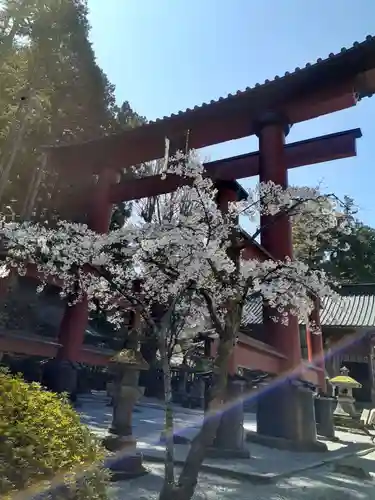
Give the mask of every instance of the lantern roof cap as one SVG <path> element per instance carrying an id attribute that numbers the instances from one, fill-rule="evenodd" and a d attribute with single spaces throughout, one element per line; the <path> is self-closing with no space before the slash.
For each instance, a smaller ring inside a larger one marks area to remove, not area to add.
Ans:
<path id="1" fill-rule="evenodd" d="M 344 367 L 343 366 L 340 370 L 341 374 L 337 376 L 330 379 L 329 381 L 330 383 L 339 387 L 361 388 L 363 386 L 357 381 L 349 376 L 349 372 L 348 368 Z"/>

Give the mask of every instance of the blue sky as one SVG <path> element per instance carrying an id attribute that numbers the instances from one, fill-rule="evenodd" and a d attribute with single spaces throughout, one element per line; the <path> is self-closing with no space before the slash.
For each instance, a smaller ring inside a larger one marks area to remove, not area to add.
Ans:
<path id="1" fill-rule="evenodd" d="M 91 37 L 98 62 L 116 88 L 116 97 L 119 103 L 127 99 L 136 111 L 151 120 L 209 101 L 285 73 L 345 47 L 350 47 L 354 41 L 361 41 L 369 34 L 375 35 L 375 0 L 316 0 L 312 2 L 295 0 L 88 0 L 92 28 Z M 289 176 L 291 183 L 301 185 L 315 185 L 321 182 L 326 192 L 334 192 L 341 197 L 346 194 L 354 198 L 360 209 L 360 217 L 367 223 L 375 226 L 375 160 L 375 97 L 359 102 L 357 107 L 294 126 L 286 142 L 294 141 L 357 127 L 362 128 L 363 138 L 358 140 L 358 157 L 292 170 Z M 254 137 L 222 144 L 201 153 L 214 159 L 257 150 L 257 140 Z"/>

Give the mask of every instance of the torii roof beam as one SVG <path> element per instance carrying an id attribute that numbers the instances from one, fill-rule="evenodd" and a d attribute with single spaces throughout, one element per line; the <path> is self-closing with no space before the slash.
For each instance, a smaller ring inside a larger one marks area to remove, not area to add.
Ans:
<path id="1" fill-rule="evenodd" d="M 362 136 L 360 128 L 345 131 L 289 144 L 285 146 L 288 169 L 292 168 L 356 156 L 356 140 Z M 119 184 L 112 186 L 110 192 L 110 202 L 116 203 L 149 197 L 172 192 L 177 188 L 189 184 L 189 179 L 171 175 L 164 180 L 158 175 L 132 180 L 128 180 Z M 259 152 L 255 152 L 222 160 L 206 163 L 205 167 L 208 175 L 215 180 L 229 181 L 251 177 L 259 174 Z"/>

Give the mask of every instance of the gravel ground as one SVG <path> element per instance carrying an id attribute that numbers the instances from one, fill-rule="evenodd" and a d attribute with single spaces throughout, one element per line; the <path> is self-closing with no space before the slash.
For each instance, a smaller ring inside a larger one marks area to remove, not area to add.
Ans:
<path id="1" fill-rule="evenodd" d="M 368 480 L 358 479 L 347 474 L 337 474 L 331 466 L 312 470 L 298 476 L 281 481 L 277 484 L 255 485 L 245 481 L 240 481 L 203 473 L 199 476 L 199 483 L 193 500 L 356 500 L 375 499 L 375 484 L 372 478 Z M 148 465 L 150 475 L 130 481 L 114 483 L 111 487 L 111 494 L 112 500 L 156 500 L 162 484 L 163 465 Z M 364 460 L 369 463 L 363 468 L 371 469 L 375 472 L 375 452 L 370 459 L 358 458 L 356 462 L 362 468 Z"/>
<path id="2" fill-rule="evenodd" d="M 356 457 L 351 459 L 350 465 L 364 470 L 370 475 L 368 479 L 359 479 L 348 469 L 339 473 L 335 471 L 335 465 L 323 466 L 280 481 L 276 484 L 256 485 L 244 480 L 237 480 L 209 473 L 202 473 L 199 478 L 199 483 L 193 500 L 347 500 L 352 499 L 365 500 L 369 499 L 375 500 L 375 451 L 363 457 Z M 137 479 L 111 484 L 111 494 L 112 500 L 156 500 L 162 484 L 163 468 L 161 464 L 146 464 L 151 474 Z M 160 432 L 163 427 L 163 413 L 159 408 L 141 408 L 139 412 L 134 414 L 134 430 L 138 440 L 154 446 L 158 443 Z M 105 435 L 110 422 L 112 409 L 105 406 L 104 399 L 101 403 L 94 397 L 92 401 L 85 401 L 81 410 L 82 419 L 96 434 Z M 182 409 L 177 409 L 175 417 L 177 427 L 187 430 L 199 426 L 202 418 L 201 412 L 186 412 Z M 255 423 L 251 416 L 247 416 L 248 421 L 245 426 L 255 430 Z M 268 465 L 271 466 L 272 457 L 279 453 L 269 449 L 270 456 Z M 369 440 L 364 436 L 353 436 L 353 440 L 357 441 Z M 283 460 L 287 461 L 288 452 L 284 452 Z"/>

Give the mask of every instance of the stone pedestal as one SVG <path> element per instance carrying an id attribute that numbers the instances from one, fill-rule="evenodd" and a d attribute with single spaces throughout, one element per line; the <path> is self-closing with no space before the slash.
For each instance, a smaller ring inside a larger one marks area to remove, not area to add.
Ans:
<path id="1" fill-rule="evenodd" d="M 142 464 L 142 455 L 138 453 L 136 447 L 137 443 L 132 433 L 132 417 L 134 408 L 136 403 L 143 393 L 144 389 L 138 386 L 140 370 L 148 366 L 138 362 L 129 363 L 129 356 L 125 355 L 127 350 L 124 350 L 113 358 L 112 363 L 112 370 L 115 376 L 112 385 L 109 387 L 113 402 L 113 414 L 112 423 L 108 434 L 103 441 L 104 446 L 110 451 L 116 453 L 116 457 L 111 462 L 110 468 L 112 473 L 112 480 L 120 480 L 136 477 L 147 473 Z"/>
<path id="2" fill-rule="evenodd" d="M 331 397 L 317 396 L 314 400 L 315 413 L 317 434 L 330 439 L 335 440 L 335 433 L 333 413 L 335 403 L 335 399 Z"/>
<path id="3" fill-rule="evenodd" d="M 312 390 L 298 381 L 287 380 L 281 383 L 272 383 L 259 394 L 257 405 L 257 433 L 251 432 L 247 433 L 247 439 L 268 446 L 281 449 L 289 449 L 297 451 L 323 451 L 328 449 L 324 444 L 317 441 L 317 437 L 313 396 Z"/>
<path id="4" fill-rule="evenodd" d="M 245 382 L 237 380 L 228 382 L 228 393 L 226 406 L 221 418 L 220 424 L 213 445 L 208 451 L 208 456 L 212 457 L 233 459 L 234 458 L 250 458 L 249 450 L 246 447 L 244 430 L 243 426 L 244 422 L 244 406 L 242 396 L 246 386 Z"/>
<path id="5" fill-rule="evenodd" d="M 115 457 L 110 461 L 109 466 L 111 473 L 111 481 L 117 481 L 135 478 L 147 474 L 147 470 L 143 467 L 143 459 L 142 454 L 137 452 L 137 444 L 135 439 L 131 436 L 120 436 L 113 434 L 109 434 L 104 440 L 104 445 L 108 450 L 116 453 Z"/>
<path id="6" fill-rule="evenodd" d="M 351 418 L 356 416 L 355 406 L 355 399 L 351 395 L 345 394 L 339 394 L 337 400 L 337 404 L 333 414 L 338 417 L 346 417 Z"/>

